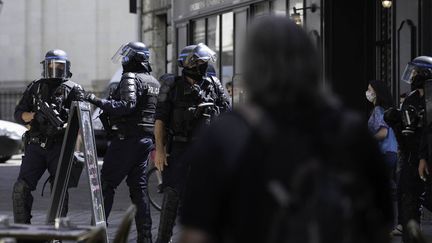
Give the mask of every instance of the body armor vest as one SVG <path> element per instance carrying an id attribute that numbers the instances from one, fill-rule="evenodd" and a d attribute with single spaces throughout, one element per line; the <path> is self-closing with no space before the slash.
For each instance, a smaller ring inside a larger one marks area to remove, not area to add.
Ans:
<path id="1" fill-rule="evenodd" d="M 158 81 L 152 76 L 148 74 L 142 73 L 135 73 L 135 80 L 137 88 L 137 101 L 136 108 L 134 112 L 126 116 L 114 116 L 110 118 L 112 126 L 117 126 L 120 132 L 130 135 L 139 132 L 153 133 L 154 129 L 155 118 L 154 117 L 156 108 L 157 100 L 157 96 L 159 92 L 160 85 Z M 118 85 L 112 96 L 114 100 L 121 100 L 121 89 Z"/>
<path id="2" fill-rule="evenodd" d="M 48 103 L 52 109 L 56 110 L 60 115 L 61 120 L 67 122 L 68 118 L 69 108 L 71 104 L 71 99 L 69 99 L 69 95 L 74 87 L 75 83 L 68 81 L 58 84 L 54 83 L 50 83 L 46 80 L 42 79 L 33 83 L 30 88 L 30 93 L 32 97 L 33 101 L 33 107 L 32 112 L 37 112 L 38 108 L 36 104 L 36 98 L 40 99 L 44 102 Z M 29 132 L 31 136 L 38 136 L 50 138 L 50 137 L 54 137 L 59 135 L 63 135 L 65 129 L 59 129 L 58 127 L 54 127 L 47 119 L 39 118 L 40 119 L 35 119 L 30 123 L 31 128 Z"/>
<path id="3" fill-rule="evenodd" d="M 404 152 L 408 151 L 417 153 L 418 148 L 420 145 L 421 136 L 423 128 L 423 124 L 425 123 L 425 116 L 424 112 L 425 106 L 425 101 L 423 97 L 420 97 L 419 91 L 415 91 L 410 93 L 408 97 L 403 102 L 401 107 L 402 119 L 402 133 L 404 133 L 399 139 L 399 143 L 400 149 Z M 405 131 L 411 131 L 410 133 L 406 133 Z"/>
<path id="4" fill-rule="evenodd" d="M 197 128 L 205 124 L 207 119 L 212 117 L 206 117 L 203 111 L 198 111 L 198 105 L 207 102 L 215 101 L 217 97 L 212 81 L 209 79 L 203 79 L 200 84 L 191 85 L 182 77 L 177 77 L 176 83 L 173 94 L 173 110 L 169 127 L 170 129 L 170 134 L 176 137 L 183 137 L 187 140 L 193 138 L 195 132 Z"/>

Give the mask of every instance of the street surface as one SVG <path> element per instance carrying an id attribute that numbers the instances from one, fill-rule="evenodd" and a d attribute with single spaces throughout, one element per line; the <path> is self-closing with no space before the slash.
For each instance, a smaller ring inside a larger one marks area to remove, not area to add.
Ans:
<path id="1" fill-rule="evenodd" d="M 90 203 L 90 199 L 87 176 L 83 170 L 78 188 L 73 188 L 69 190 L 70 199 L 68 216 L 73 224 L 85 225 L 90 223 L 91 218 Z M 12 202 L 11 198 L 13 185 L 19 172 L 19 168 L 21 161 L 21 156 L 15 156 L 5 164 L 0 164 L 0 215 L 6 215 L 13 219 L 12 206 Z M 113 208 L 108 222 L 109 222 L 108 232 L 110 241 L 113 240 L 117 229 L 122 219 L 124 213 L 130 205 L 129 189 L 123 181 L 116 191 Z M 49 182 L 46 187 L 42 198 L 41 193 L 43 184 L 48 177 L 48 173 L 45 173 L 39 182 L 37 190 L 33 192 L 34 201 L 32 215 L 32 224 L 45 224 L 47 210 L 50 202 L 50 195 Z M 432 213 L 425 210 L 422 217 L 422 228 L 425 235 L 432 241 Z M 152 230 L 154 240 L 156 239 L 160 213 L 151 206 L 151 211 L 153 223 Z M 129 242 L 136 242 L 136 232 L 134 222 L 129 236 Z M 179 229 L 177 225 L 174 231 L 173 243 L 177 242 Z M 391 243 L 397 243 L 401 242 L 401 237 L 394 237 Z M 150 184 L 149 187 L 153 187 L 156 185 Z M 100 167 L 102 162 L 100 159 L 99 165 Z"/>
<path id="2" fill-rule="evenodd" d="M 69 190 L 69 209 L 68 216 L 73 224 L 84 225 L 90 225 L 91 215 L 90 197 L 86 172 L 82 172 L 78 188 L 73 188 Z M 21 161 L 21 156 L 15 156 L 4 164 L 0 164 L 0 215 L 6 215 L 10 217 L 11 221 L 13 220 L 12 203 L 12 189 L 18 175 Z M 129 196 L 129 190 L 124 180 L 116 191 L 114 203 L 108 222 L 109 223 L 108 232 L 110 241 L 113 240 L 117 229 L 122 219 L 124 213 L 131 204 Z M 32 214 L 32 224 L 45 224 L 47 210 L 50 203 L 50 188 L 49 183 L 46 185 L 43 198 L 41 194 L 43 184 L 48 177 L 47 171 L 42 177 L 38 184 L 36 191 L 32 193 L 34 200 Z M 153 223 L 152 228 L 153 239 L 156 239 L 160 213 L 151 206 L 151 211 Z M 135 225 L 133 222 L 129 238 L 129 242 L 136 242 L 136 234 Z M 175 227 L 173 239 L 175 243 L 178 236 L 178 227 Z M 102 161 L 100 159 L 99 167 Z"/>

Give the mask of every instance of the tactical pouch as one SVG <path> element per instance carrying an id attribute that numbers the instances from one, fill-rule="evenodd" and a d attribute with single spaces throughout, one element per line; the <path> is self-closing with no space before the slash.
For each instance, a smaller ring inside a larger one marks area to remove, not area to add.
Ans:
<path id="1" fill-rule="evenodd" d="M 69 181 L 68 188 L 74 188 L 78 187 L 79 180 L 83 169 L 84 167 L 85 160 L 83 154 L 81 153 L 74 153 L 72 164 Z"/>
<path id="2" fill-rule="evenodd" d="M 29 133 L 27 130 L 22 136 L 23 147 L 23 151 L 25 151 L 26 147 L 29 142 L 29 137 L 30 139 Z"/>

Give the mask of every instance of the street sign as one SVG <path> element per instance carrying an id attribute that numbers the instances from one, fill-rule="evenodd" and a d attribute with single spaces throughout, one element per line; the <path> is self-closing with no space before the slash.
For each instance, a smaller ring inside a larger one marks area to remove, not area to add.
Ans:
<path id="1" fill-rule="evenodd" d="M 47 224 L 53 224 L 56 218 L 61 217 L 61 213 L 70 177 L 74 152 L 78 135 L 80 135 L 82 139 L 84 150 L 84 158 L 88 177 L 90 194 L 92 209 L 92 224 L 106 228 L 106 221 L 104 213 L 104 209 L 102 191 L 100 180 L 99 167 L 98 169 L 95 141 L 91 117 L 91 113 L 90 104 L 86 102 L 74 101 L 71 106 L 69 117 L 68 124 L 63 142 L 55 179 L 52 192 L 50 205 L 47 216 Z M 106 242 L 108 242 L 108 238 L 106 235 Z"/>

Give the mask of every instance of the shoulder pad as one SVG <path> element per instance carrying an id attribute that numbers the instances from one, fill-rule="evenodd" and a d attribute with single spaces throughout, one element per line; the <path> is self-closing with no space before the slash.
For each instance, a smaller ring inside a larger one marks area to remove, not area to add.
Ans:
<path id="1" fill-rule="evenodd" d="M 72 89 L 78 86 L 80 87 L 82 86 L 80 86 L 76 83 L 72 81 L 68 80 L 69 81 L 66 81 L 61 84 L 62 86 L 66 86 L 67 88 Z"/>
<path id="2" fill-rule="evenodd" d="M 212 81 L 217 85 L 222 85 L 222 84 L 219 78 L 215 76 L 208 76 L 210 77 L 206 77 L 208 78 Z"/>
<path id="3" fill-rule="evenodd" d="M 38 87 L 39 84 L 40 86 L 40 79 L 36 80 L 35 80 L 28 84 L 26 88 L 27 89 L 25 90 L 30 92 L 34 89 Z"/>
<path id="4" fill-rule="evenodd" d="M 122 78 L 121 82 L 119 83 L 119 87 L 120 95 L 121 99 L 127 101 L 132 101 L 136 100 L 137 94 L 137 88 L 136 83 L 134 78 L 130 78 L 130 76 L 127 78 Z"/>
<path id="5" fill-rule="evenodd" d="M 125 74 L 124 72 L 121 79 L 123 80 L 124 79 L 135 79 L 136 77 L 135 73 L 129 72 L 126 72 Z"/>
<path id="6" fill-rule="evenodd" d="M 34 85 L 40 81 L 41 80 L 35 80 L 31 82 L 25 87 L 30 88 Z"/>

